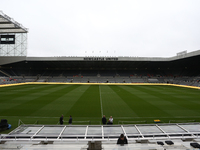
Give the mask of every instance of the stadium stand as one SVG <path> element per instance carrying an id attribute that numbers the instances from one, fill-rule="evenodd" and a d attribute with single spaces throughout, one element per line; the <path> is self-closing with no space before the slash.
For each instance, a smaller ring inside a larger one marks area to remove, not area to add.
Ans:
<path id="1" fill-rule="evenodd" d="M 12 63 L 10 63 L 10 58 L 0 56 L 5 60 L 0 62 L 0 76 L 3 77 L 15 78 L 18 79 L 17 82 L 60 82 L 89 83 L 156 83 L 171 83 L 185 85 L 192 85 L 197 86 L 200 84 L 196 81 L 199 81 L 200 70 L 198 66 L 193 64 L 199 64 L 200 58 L 200 51 L 194 51 L 196 52 L 187 53 L 183 58 L 178 56 L 173 57 L 169 58 L 137 58 L 133 57 L 129 58 L 123 57 L 119 57 L 115 60 L 112 61 L 104 59 L 104 61 L 90 60 L 90 61 L 84 57 L 69 57 L 71 58 L 65 57 L 62 58 L 50 57 L 45 58 L 41 57 L 23 57 L 20 62 L 18 57 L 12 57 Z M 16 58 L 16 62 L 14 61 Z"/>
<path id="2" fill-rule="evenodd" d="M 159 60 L 154 58 L 137 58 L 137 61 L 134 57 L 130 59 L 126 58 L 119 58 L 114 61 L 90 61 L 84 60 L 84 57 L 76 58 L 76 60 L 70 57 L 70 61 L 67 56 L 61 59 L 63 60 L 52 60 L 55 59 L 50 57 L 41 62 L 44 58 L 37 57 L 35 58 L 26 57 L 20 61 L 10 63 L 6 63 L 6 58 L 4 57 L 5 62 L 1 62 L 0 76 L 3 77 L 19 78 L 17 82 L 31 82 L 35 81 L 52 82 L 66 82 L 85 83 L 89 82 L 94 83 L 124 83 L 122 82 L 131 83 L 172 83 L 184 85 L 199 85 L 198 83 L 200 71 L 198 66 L 192 64 L 198 64 L 200 59 L 200 50 L 195 52 L 189 53 L 183 58 L 176 56 L 168 59 L 164 58 L 159 58 Z M 138 59 L 144 60 L 139 62 Z M 15 57 L 12 58 L 15 60 Z"/>

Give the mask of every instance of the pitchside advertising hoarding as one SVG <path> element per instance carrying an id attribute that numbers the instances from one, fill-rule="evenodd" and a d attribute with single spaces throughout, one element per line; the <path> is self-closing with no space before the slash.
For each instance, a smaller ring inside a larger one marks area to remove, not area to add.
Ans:
<path id="1" fill-rule="evenodd" d="M 0 44 L 15 44 L 15 35 L 0 35 Z"/>

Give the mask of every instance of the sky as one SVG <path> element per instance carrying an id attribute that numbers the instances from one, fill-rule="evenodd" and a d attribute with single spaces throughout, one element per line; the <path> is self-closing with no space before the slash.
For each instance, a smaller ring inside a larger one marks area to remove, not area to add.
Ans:
<path id="1" fill-rule="evenodd" d="M 200 49 L 200 0 L 0 0 L 0 10 L 4 13 L 23 25 L 25 27 L 29 29 L 28 36 L 28 48 L 27 55 L 30 56 L 42 57 L 67 56 L 95 56 L 118 57 L 122 56 L 141 57 L 171 57 L 182 51 L 192 52 Z"/>

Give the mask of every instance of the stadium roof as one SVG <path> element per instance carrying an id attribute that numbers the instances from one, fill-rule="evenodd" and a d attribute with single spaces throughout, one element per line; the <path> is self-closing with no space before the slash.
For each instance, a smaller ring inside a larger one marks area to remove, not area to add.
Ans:
<path id="1" fill-rule="evenodd" d="M 0 56 L 0 65 L 2 65 L 19 62 L 21 61 L 32 62 L 81 62 L 104 62 L 144 62 L 167 62 L 174 61 L 187 58 L 198 57 L 200 56 L 200 50 L 199 50 L 192 52 L 188 53 L 184 53 L 184 54 L 166 58 L 162 57 L 122 57 L 124 56 L 116 57 L 106 57 L 100 56 L 86 57 L 88 56 L 83 57 L 69 56 L 51 57 L 35 57 L 17 56 Z"/>
<path id="2" fill-rule="evenodd" d="M 136 74 L 146 74 L 146 72 L 156 71 L 158 75 L 162 72 L 167 70 L 169 72 L 178 76 L 177 71 L 184 73 L 190 76 L 195 76 L 199 75 L 200 68 L 199 68 L 198 64 L 200 64 L 200 50 L 194 52 L 185 54 L 185 55 L 168 58 L 159 58 L 125 57 L 0 57 L 0 69 L 4 70 L 9 70 L 11 69 L 21 71 L 23 70 L 30 71 L 35 75 L 37 74 L 41 74 L 41 72 L 50 72 L 55 71 L 60 72 L 73 70 L 78 74 L 80 73 L 84 75 L 84 71 L 92 72 L 96 74 L 96 71 L 117 71 L 120 75 L 120 71 L 130 74 L 130 72 Z"/>
<path id="3" fill-rule="evenodd" d="M 11 33 L 27 33 L 28 31 L 28 29 L 22 26 L 23 25 L 19 23 L 12 18 L 5 14 L 1 11 L 0 12 L 0 34 Z"/>

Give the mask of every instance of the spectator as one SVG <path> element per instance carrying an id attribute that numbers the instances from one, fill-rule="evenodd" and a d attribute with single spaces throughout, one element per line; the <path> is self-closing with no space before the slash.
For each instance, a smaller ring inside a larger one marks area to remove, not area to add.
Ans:
<path id="1" fill-rule="evenodd" d="M 110 123 L 108 124 L 113 124 L 113 119 L 111 115 L 108 122 Z"/>
<path id="2" fill-rule="evenodd" d="M 71 126 L 72 122 L 72 116 L 70 114 L 69 122 L 68 122 Z"/>
<path id="3" fill-rule="evenodd" d="M 106 117 L 104 116 L 106 115 L 103 115 L 102 122 L 103 125 L 105 125 L 107 121 Z"/>
<path id="4" fill-rule="evenodd" d="M 63 115 L 61 116 L 59 122 L 60 120 L 60 125 L 63 125 Z"/>
<path id="5" fill-rule="evenodd" d="M 123 134 L 122 133 L 118 139 L 117 144 L 124 145 L 124 144 L 128 144 L 128 142 L 126 138 L 126 136 L 125 138 Z"/>

